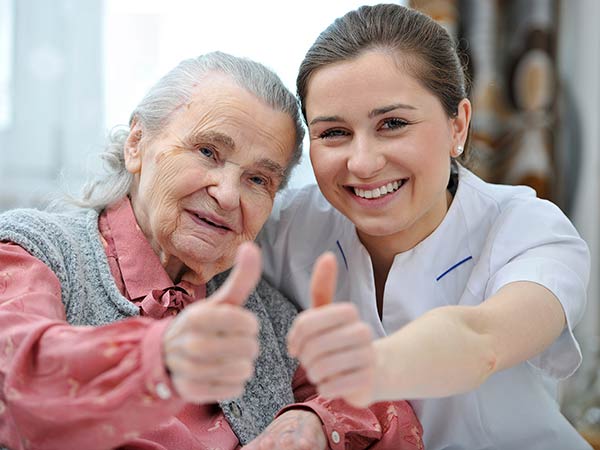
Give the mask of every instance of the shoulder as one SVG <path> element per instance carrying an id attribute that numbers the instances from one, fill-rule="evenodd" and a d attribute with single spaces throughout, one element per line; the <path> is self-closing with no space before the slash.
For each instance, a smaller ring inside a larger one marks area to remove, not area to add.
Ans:
<path id="1" fill-rule="evenodd" d="M 589 248 L 569 219 L 558 206 L 549 201 L 537 198 L 533 189 L 521 186 L 503 186 L 486 183 L 465 170 L 460 181 L 464 190 L 461 199 L 471 243 L 481 251 L 480 258 L 483 278 L 489 278 L 486 296 L 491 294 L 505 284 L 512 281 L 534 281 L 545 286 L 561 299 L 567 296 L 585 299 L 585 288 L 589 275 Z M 561 279 L 572 287 L 561 289 L 569 295 L 560 292 Z"/>
<path id="2" fill-rule="evenodd" d="M 482 208 L 488 213 L 495 211 L 498 215 L 508 208 L 516 202 L 538 201 L 535 191 L 531 188 L 527 186 L 518 186 L 495 184 L 486 182 L 467 169 L 461 167 L 459 170 L 459 191 L 462 195 L 458 196 L 462 204 L 469 209 Z"/>
<path id="3" fill-rule="evenodd" d="M 28 252 L 41 259 L 47 264 L 52 260 L 59 260 L 68 253 L 73 253 L 76 244 L 90 227 L 97 227 L 97 214 L 94 210 L 79 209 L 71 211 L 60 212 L 32 209 L 16 209 L 0 214 L 0 240 L 13 242 L 25 248 Z"/>
<path id="4" fill-rule="evenodd" d="M 538 198 L 534 190 L 526 186 L 512 186 L 487 183 L 466 169 L 460 168 L 459 189 L 458 200 L 465 216 L 466 221 L 471 233 L 477 234 L 477 229 L 486 230 L 494 236 L 503 231 L 518 232 L 522 231 L 532 234 L 538 231 L 546 233 L 550 231 L 566 230 L 570 234 L 578 235 L 570 221 L 558 206 L 549 201 Z"/>
<path id="5" fill-rule="evenodd" d="M 91 219 L 98 217 L 97 211 L 79 208 L 68 211 L 57 212 L 53 211 L 33 209 L 18 209 L 10 210 L 0 214 L 0 229 L 10 229 L 28 231 L 35 233 L 43 233 L 47 231 L 55 230 L 59 229 L 65 231 L 76 224 L 86 223 Z"/>

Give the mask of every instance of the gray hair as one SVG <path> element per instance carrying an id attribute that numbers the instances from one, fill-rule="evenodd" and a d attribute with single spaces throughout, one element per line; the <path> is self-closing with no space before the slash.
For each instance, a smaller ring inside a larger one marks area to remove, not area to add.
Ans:
<path id="1" fill-rule="evenodd" d="M 219 72 L 229 75 L 237 84 L 268 104 L 274 109 L 289 114 L 295 125 L 296 139 L 293 153 L 280 188 L 284 188 L 288 182 L 291 171 L 300 162 L 304 130 L 297 99 L 285 86 L 275 73 L 260 63 L 220 52 L 212 52 L 193 58 L 184 60 L 162 78 L 153 86 L 131 114 L 129 122 L 130 127 L 134 119 L 138 120 L 146 133 L 154 137 L 167 125 L 174 110 L 191 98 L 195 87 L 203 76 L 211 72 Z M 84 185 L 82 199 L 70 199 L 78 206 L 100 210 L 128 194 L 134 177 L 125 169 L 124 144 L 131 129 L 125 125 L 111 129 L 106 147 L 100 157 L 105 161 L 106 174 Z"/>

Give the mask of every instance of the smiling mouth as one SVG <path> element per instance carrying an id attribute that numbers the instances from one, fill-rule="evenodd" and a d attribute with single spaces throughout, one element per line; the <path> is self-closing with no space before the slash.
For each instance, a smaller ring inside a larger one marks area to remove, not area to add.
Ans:
<path id="1" fill-rule="evenodd" d="M 229 227 L 225 225 L 216 223 L 210 220 L 205 217 L 201 216 L 190 211 L 190 213 L 196 220 L 196 221 L 204 223 L 210 226 L 221 230 L 227 231 L 231 231 L 233 230 Z"/>
<path id="2" fill-rule="evenodd" d="M 408 178 L 404 179 L 400 179 L 386 184 L 374 189 L 370 190 L 362 189 L 355 187 L 349 187 L 349 190 L 353 192 L 357 196 L 361 198 L 368 199 L 376 199 L 384 197 L 395 192 L 401 188 L 408 180 Z"/>

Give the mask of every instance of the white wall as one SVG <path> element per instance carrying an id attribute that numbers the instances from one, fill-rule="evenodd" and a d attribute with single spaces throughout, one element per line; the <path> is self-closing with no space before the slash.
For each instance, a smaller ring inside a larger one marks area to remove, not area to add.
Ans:
<path id="1" fill-rule="evenodd" d="M 61 172 L 65 174 L 67 184 L 74 187 L 80 185 L 85 175 L 86 155 L 103 141 L 101 30 L 102 4 L 100 0 L 87 0 L 83 2 L 71 0 L 20 0 L 14 2 L 14 53 L 11 97 L 13 101 L 11 124 L 0 133 L 0 209 L 35 204 L 42 200 L 48 193 L 57 191 Z"/>

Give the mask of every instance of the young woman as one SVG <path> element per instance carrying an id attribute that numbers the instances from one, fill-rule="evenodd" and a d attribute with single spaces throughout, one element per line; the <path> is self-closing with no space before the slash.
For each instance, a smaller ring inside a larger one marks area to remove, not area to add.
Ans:
<path id="1" fill-rule="evenodd" d="M 360 406 L 384 399 L 410 399 L 424 429 L 426 449 L 590 449 L 560 412 L 556 397 L 557 381 L 574 373 L 582 358 L 572 331 L 584 312 L 589 271 L 589 250 L 565 215 L 552 203 L 538 199 L 531 188 L 490 185 L 465 168 L 472 111 L 463 70 L 451 36 L 428 16 L 396 4 L 358 8 L 333 22 L 317 39 L 302 62 L 296 83 L 310 137 L 310 154 L 318 185 L 281 193 L 272 216 L 260 236 L 268 278 L 304 308 L 333 301 L 337 303 L 307 310 L 297 318 L 287 343 L 323 396 L 340 397 Z M 370 325 L 375 341 L 358 318 Z"/>

